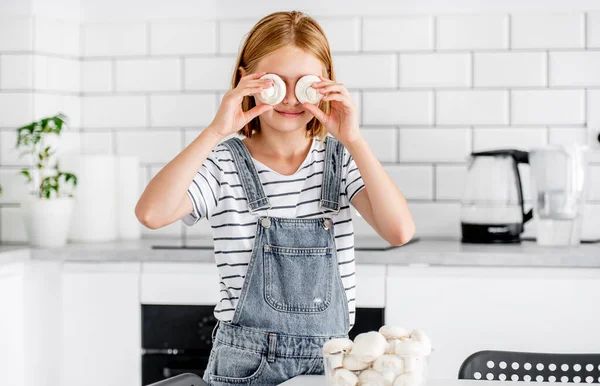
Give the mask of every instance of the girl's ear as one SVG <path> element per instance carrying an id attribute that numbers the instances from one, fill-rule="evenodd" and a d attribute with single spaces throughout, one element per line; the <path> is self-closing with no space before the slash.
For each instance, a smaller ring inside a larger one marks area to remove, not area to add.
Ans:
<path id="1" fill-rule="evenodd" d="M 241 77 L 247 76 L 246 75 L 247 73 L 245 69 L 241 66 L 239 66 L 238 69 L 241 75 Z"/>

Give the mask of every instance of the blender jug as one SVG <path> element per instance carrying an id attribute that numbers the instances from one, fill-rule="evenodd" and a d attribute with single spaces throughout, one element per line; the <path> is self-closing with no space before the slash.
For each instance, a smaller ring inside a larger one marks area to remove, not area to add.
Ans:
<path id="1" fill-rule="evenodd" d="M 570 145 L 572 146 L 554 146 L 531 150 L 529 157 L 533 197 L 534 213 L 537 223 L 537 243 L 541 245 L 554 246 L 578 245 L 580 243 L 586 176 L 585 146 Z"/>

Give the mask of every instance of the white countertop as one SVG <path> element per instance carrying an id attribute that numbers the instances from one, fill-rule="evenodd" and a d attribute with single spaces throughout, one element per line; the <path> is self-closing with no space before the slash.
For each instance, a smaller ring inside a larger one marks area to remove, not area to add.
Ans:
<path id="1" fill-rule="evenodd" d="M 463 244 L 456 240 L 422 239 L 400 247 L 391 247 L 381 238 L 355 237 L 356 264 L 373 264 L 411 266 L 489 266 L 512 267 L 561 267 L 600 268 L 600 244 L 582 244 L 577 247 L 556 248 L 538 246 L 534 241 L 524 241 L 520 244 L 500 245 Z M 24 245 L 0 246 L 0 263 L 25 260 L 88 262 L 197 262 L 214 263 L 212 239 L 192 239 L 185 244 L 179 239 L 154 239 L 92 243 L 71 243 L 59 248 L 30 248 Z M 392 249 L 381 250 L 388 246 Z"/>
<path id="2" fill-rule="evenodd" d="M 429 379 L 421 386 L 490 386 L 490 381 L 484 380 L 461 380 L 455 379 L 451 380 Z M 304 376 L 298 376 L 279 385 L 283 386 L 327 386 L 324 376 L 310 375 L 306 375 Z M 527 382 L 513 382 L 517 384 Z"/>

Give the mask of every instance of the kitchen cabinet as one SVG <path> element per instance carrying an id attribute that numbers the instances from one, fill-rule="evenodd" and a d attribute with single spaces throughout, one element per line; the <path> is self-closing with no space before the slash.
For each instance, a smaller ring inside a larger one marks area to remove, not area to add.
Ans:
<path id="1" fill-rule="evenodd" d="M 63 346 L 62 359 L 63 386 L 102 386 L 111 385 L 134 386 L 140 384 L 141 364 L 141 312 L 139 292 L 139 281 L 140 263 L 64 263 L 62 281 Z"/>
<path id="2" fill-rule="evenodd" d="M 600 294 L 600 270 L 590 269 L 543 269 L 539 268 L 417 267 L 389 266 L 387 281 L 386 322 L 424 330 L 431 337 L 434 349 L 429 362 L 429 374 L 432 378 L 447 379 L 456 378 L 462 361 L 474 352 L 488 349 L 514 351 L 549 352 L 596 352 L 600 346 L 600 315 L 597 311 Z"/>

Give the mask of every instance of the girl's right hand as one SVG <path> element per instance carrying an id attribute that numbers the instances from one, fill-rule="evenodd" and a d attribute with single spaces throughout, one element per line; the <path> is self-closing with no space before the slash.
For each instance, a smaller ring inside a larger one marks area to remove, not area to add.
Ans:
<path id="1" fill-rule="evenodd" d="M 269 79 L 260 79 L 266 72 L 247 75 L 241 78 L 237 86 L 225 94 L 214 119 L 211 125 L 216 132 L 224 137 L 237 132 L 253 119 L 263 113 L 272 109 L 273 105 L 261 104 L 256 106 L 248 111 L 243 111 L 241 105 L 244 97 L 259 93 L 268 88 L 274 83 Z"/>

